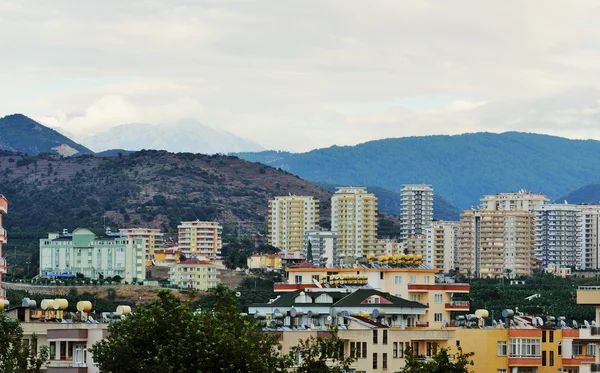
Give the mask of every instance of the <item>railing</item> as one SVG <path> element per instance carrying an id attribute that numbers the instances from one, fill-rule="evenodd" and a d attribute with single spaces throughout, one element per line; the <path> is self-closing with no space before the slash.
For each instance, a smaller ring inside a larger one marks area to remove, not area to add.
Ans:
<path id="1" fill-rule="evenodd" d="M 592 290 L 590 291 L 596 290 L 600 290 L 600 286 L 579 286 L 577 290 L 581 290 L 585 291 Z"/>

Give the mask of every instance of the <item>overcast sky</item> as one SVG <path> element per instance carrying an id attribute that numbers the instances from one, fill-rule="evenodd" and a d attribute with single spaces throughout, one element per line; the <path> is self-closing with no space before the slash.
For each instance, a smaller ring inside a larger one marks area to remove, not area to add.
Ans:
<path id="1" fill-rule="evenodd" d="M 188 117 L 258 142 L 266 148 L 301 151 L 333 145 L 355 144 L 379 138 L 486 131 L 500 132 L 514 130 L 546 133 L 575 138 L 600 138 L 600 1 L 509 1 L 426 1 L 280 0 L 266 1 L 232 0 L 199 1 L 137 0 L 0 0 L 0 115 L 21 112 L 50 126 L 59 126 L 73 133 L 97 132 L 123 123 L 169 123 Z"/>

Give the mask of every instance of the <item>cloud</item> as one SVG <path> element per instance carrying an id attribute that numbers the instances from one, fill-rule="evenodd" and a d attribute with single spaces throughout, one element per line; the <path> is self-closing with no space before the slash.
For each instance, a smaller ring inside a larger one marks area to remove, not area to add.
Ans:
<path id="1" fill-rule="evenodd" d="M 582 0 L 575 5 L 565 0 L 484 2 L 473 0 L 454 2 L 435 0 L 362 2 L 358 1 L 310 0 L 298 2 L 235 0 L 214 2 L 142 0 L 101 2 L 24 0 L 0 5 L 0 43 L 6 52 L 0 60 L 0 113 L 22 112 L 74 132 L 96 131 L 128 122 L 164 123 L 190 117 L 207 125 L 229 131 L 275 149 L 305 150 L 336 144 L 352 144 L 384 137 L 482 131 L 540 131 L 563 136 L 600 138 L 597 110 L 600 75 L 600 46 L 599 5 L 593 0 Z"/>

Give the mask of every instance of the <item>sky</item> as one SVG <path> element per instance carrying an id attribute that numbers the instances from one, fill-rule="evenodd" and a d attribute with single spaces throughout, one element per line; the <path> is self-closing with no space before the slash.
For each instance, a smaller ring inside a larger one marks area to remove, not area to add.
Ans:
<path id="1" fill-rule="evenodd" d="M 188 118 L 254 141 L 269 149 L 302 151 L 335 145 L 351 145 L 381 138 L 489 131 L 526 131 L 576 138 L 600 138 L 600 22 L 600 1 L 586 1 L 390 0 L 311 0 L 295 1 L 273 0 L 126 0 L 0 0 L 0 115 L 22 113 L 52 127 L 59 127 L 77 136 L 98 133 L 117 125 L 129 123 L 171 123 Z"/>

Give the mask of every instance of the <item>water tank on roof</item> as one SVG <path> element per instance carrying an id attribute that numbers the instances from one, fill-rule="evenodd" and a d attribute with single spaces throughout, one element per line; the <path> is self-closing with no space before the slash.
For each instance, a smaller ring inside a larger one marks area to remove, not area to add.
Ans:
<path id="1" fill-rule="evenodd" d="M 52 308 L 55 310 L 66 310 L 68 306 L 68 300 L 64 299 L 54 299 L 52 302 Z"/>
<path id="2" fill-rule="evenodd" d="M 21 306 L 26 308 L 35 309 L 37 305 L 37 302 L 28 298 L 24 298 L 22 301 L 22 302 Z"/>
<path id="3" fill-rule="evenodd" d="M 41 302 L 41 306 L 42 310 L 47 310 L 51 308 L 52 308 L 53 299 L 43 299 Z"/>
<path id="4" fill-rule="evenodd" d="M 117 313 L 122 315 L 126 315 L 131 313 L 131 307 L 126 305 L 121 305 L 117 307 L 116 312 Z"/>
<path id="5" fill-rule="evenodd" d="M 92 303 L 89 301 L 79 301 L 76 306 L 78 311 L 81 312 L 90 312 L 92 309 Z"/>

